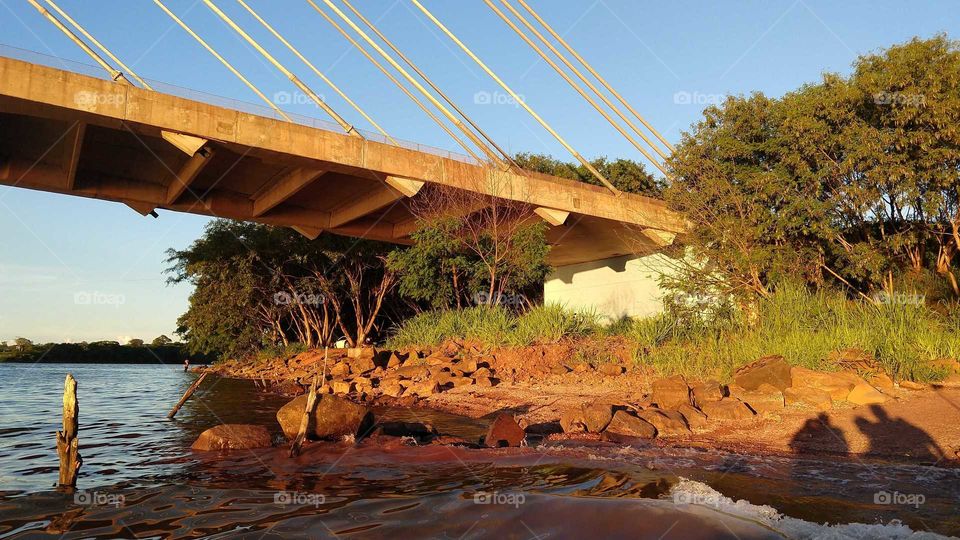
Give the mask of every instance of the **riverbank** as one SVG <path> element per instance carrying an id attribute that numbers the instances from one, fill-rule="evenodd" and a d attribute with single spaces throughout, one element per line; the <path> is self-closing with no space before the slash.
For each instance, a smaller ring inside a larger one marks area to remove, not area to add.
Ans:
<path id="1" fill-rule="evenodd" d="M 788 365 L 780 357 L 768 357 L 738 370 L 732 381 L 695 381 L 677 376 L 665 379 L 622 359 L 600 364 L 573 360 L 572 344 L 483 350 L 466 344 L 450 343 L 432 350 L 409 349 L 404 351 L 342 350 L 312 351 L 287 358 L 247 363 L 230 360 L 210 368 L 222 376 L 254 379 L 263 390 L 293 395 L 304 393 L 314 373 L 328 373 L 320 392 L 340 395 L 367 404 L 440 411 L 476 418 L 493 418 L 504 411 L 513 415 L 528 434 L 551 440 L 602 440 L 618 444 L 648 444 L 768 454 L 850 455 L 948 467 L 960 464 L 960 377 L 955 372 L 939 384 L 897 383 L 869 367 L 869 361 L 854 351 L 840 351 L 850 369 L 830 374 Z"/>

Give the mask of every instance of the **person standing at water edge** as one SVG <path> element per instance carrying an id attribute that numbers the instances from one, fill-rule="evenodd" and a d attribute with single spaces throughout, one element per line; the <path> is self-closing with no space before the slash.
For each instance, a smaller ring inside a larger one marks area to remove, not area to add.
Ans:
<path id="1" fill-rule="evenodd" d="M 188 372 L 189 370 L 189 359 L 185 359 L 184 362 L 184 372 Z"/>

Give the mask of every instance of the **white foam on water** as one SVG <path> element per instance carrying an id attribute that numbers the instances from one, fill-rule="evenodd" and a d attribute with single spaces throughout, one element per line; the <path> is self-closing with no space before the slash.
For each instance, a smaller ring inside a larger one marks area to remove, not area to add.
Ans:
<path id="1" fill-rule="evenodd" d="M 792 539 L 860 540 L 861 539 L 912 540 L 949 538 L 930 532 L 914 531 L 909 527 L 896 520 L 883 524 L 865 524 L 861 523 L 839 524 L 819 524 L 782 515 L 776 509 L 769 506 L 752 504 L 744 500 L 735 501 L 703 483 L 681 477 L 679 482 L 672 487 L 669 495 L 678 506 L 691 505 L 710 508 L 726 514 L 735 516 L 762 524 Z"/>

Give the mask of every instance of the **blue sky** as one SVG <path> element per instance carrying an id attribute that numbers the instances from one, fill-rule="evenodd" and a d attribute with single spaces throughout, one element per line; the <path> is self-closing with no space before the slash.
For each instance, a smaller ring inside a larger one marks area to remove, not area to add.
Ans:
<path id="1" fill-rule="evenodd" d="M 698 118 L 704 105 L 725 95 L 760 91 L 775 96 L 817 79 L 825 70 L 846 73 L 857 56 L 918 36 L 929 37 L 941 31 L 960 38 L 960 13 L 955 2 L 816 1 L 812 0 L 763 1 L 529 0 L 586 58 L 672 142 Z M 206 218 L 160 211 L 160 219 L 144 218 L 122 205 L 0 187 L 0 340 L 23 336 L 38 341 L 150 338 L 173 333 L 176 317 L 186 309 L 189 287 L 165 285 L 165 249 L 185 247 L 202 232 Z M 421 0 L 583 155 L 642 159 L 637 151 L 600 117 L 479 0 Z M 564 149 L 520 108 L 500 98 L 504 92 L 425 19 L 408 0 L 354 0 L 354 4 L 413 59 L 506 150 L 549 153 L 570 160 Z M 57 3 L 144 78 L 254 103 L 258 98 L 148 0 L 61 0 Z M 455 151 L 457 146 L 302 0 L 249 0 L 251 4 L 393 136 Z M 169 0 L 165 3 L 249 77 L 268 97 L 296 89 L 198 0 Z M 86 64 L 93 63 L 24 0 L 0 0 L 0 44 Z M 362 128 L 372 129 L 233 0 L 215 2 L 350 121 Z M 323 113 L 310 103 L 292 103 L 284 109 L 321 118 Z M 496 96 L 489 105 L 477 99 L 478 93 Z M 22 52 L 0 48 L 0 54 L 22 56 Z"/>

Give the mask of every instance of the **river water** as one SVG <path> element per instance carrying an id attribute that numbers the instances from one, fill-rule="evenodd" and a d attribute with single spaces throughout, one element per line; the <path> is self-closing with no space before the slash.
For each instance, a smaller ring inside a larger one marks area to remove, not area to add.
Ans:
<path id="1" fill-rule="evenodd" d="M 960 534 L 960 474 L 958 470 L 841 458 L 796 459 L 698 450 L 624 447 L 598 443 L 537 444 L 521 449 L 473 450 L 453 447 L 331 443 L 312 443 L 298 459 L 287 459 L 285 446 L 224 454 L 193 452 L 189 447 L 200 432 L 219 423 L 254 423 L 269 426 L 281 439 L 274 414 L 286 399 L 256 392 L 250 381 L 210 379 L 171 422 L 165 414 L 196 377 L 174 366 L 37 364 L 0 364 L 0 538 L 571 538 L 926 538 Z M 80 448 L 84 460 L 75 494 L 56 491 L 57 465 L 54 435 L 60 424 L 63 380 L 68 371 L 77 378 L 80 404 Z M 385 410 L 380 417 L 428 421 L 446 434 L 477 440 L 487 422 L 432 412 Z"/>

